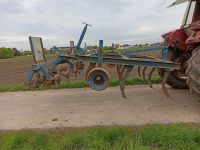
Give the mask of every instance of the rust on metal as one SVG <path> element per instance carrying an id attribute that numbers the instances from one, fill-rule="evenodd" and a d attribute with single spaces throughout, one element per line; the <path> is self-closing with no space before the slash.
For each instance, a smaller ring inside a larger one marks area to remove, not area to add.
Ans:
<path id="1" fill-rule="evenodd" d="M 144 80 L 145 82 L 146 80 L 146 73 L 147 67 L 145 66 L 142 73 L 142 77 Z"/>
<path id="2" fill-rule="evenodd" d="M 123 98 L 127 98 L 124 90 L 125 89 L 125 85 L 124 85 L 127 78 L 133 69 L 135 67 L 131 66 L 125 66 L 121 69 L 120 76 L 121 76 L 120 81 L 120 88 L 121 94 Z"/>
<path id="3" fill-rule="evenodd" d="M 168 92 L 166 86 L 166 82 L 170 72 L 169 70 L 165 70 L 165 72 L 162 82 L 162 89 L 167 98 L 171 98 L 171 97 Z"/>
<path id="4" fill-rule="evenodd" d="M 141 66 L 138 66 L 138 73 L 139 77 L 142 77 L 141 72 Z"/>
<path id="5" fill-rule="evenodd" d="M 156 69 L 157 68 L 153 67 L 150 72 L 148 77 L 148 81 L 147 79 L 149 87 L 152 88 L 153 88 L 152 84 L 151 83 L 152 76 Z"/>

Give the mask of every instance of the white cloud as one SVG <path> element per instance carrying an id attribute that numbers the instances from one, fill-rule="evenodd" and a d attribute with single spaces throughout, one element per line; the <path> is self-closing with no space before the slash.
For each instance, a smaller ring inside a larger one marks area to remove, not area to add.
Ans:
<path id="1" fill-rule="evenodd" d="M 45 47 L 50 47 L 54 45 L 67 45 L 69 40 L 73 40 L 77 41 L 82 28 L 81 22 L 88 22 L 94 26 L 88 30 L 85 40 L 90 44 L 98 43 L 98 39 L 104 39 L 106 44 L 109 44 L 113 42 L 145 42 L 151 42 L 157 40 L 161 34 L 180 27 L 185 7 L 185 4 L 168 9 L 166 8 L 173 0 L 128 0 L 60 0 L 20 0 L 14 1 L 0 0 L 0 16 L 1 20 L 0 33 L 0 46 L 7 46 L 27 49 L 29 48 L 28 37 L 30 35 L 43 37 Z"/>

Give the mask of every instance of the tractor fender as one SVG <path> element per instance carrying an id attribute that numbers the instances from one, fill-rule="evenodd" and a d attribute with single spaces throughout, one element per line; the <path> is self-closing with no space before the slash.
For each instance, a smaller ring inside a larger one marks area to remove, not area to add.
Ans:
<path id="1" fill-rule="evenodd" d="M 191 24 L 190 29 L 192 32 L 192 33 L 186 41 L 186 44 L 189 45 L 196 44 L 200 43 L 200 21 L 198 21 L 196 22 Z"/>
<path id="2" fill-rule="evenodd" d="M 200 30 L 195 30 L 197 31 L 193 31 L 193 32 L 186 41 L 187 46 L 188 45 L 200 43 Z"/>
<path id="3" fill-rule="evenodd" d="M 188 38 L 188 37 L 183 28 L 177 30 L 175 30 L 162 35 L 162 36 L 166 41 L 166 45 L 173 48 L 178 48 L 179 50 L 183 50 L 183 51 L 187 48 L 186 41 Z"/>

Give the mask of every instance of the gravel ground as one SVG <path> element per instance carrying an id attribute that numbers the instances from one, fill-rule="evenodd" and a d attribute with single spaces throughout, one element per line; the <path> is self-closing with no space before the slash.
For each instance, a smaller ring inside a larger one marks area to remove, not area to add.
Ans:
<path id="1" fill-rule="evenodd" d="M 9 130 L 32 129 L 47 129 L 52 128 L 75 127 L 100 126 L 121 125 L 140 125 L 158 123 L 200 123 L 200 104 L 190 95 L 189 90 L 177 90 L 169 88 L 169 92 L 174 99 L 169 99 L 164 96 L 161 89 L 161 85 L 155 85 L 155 90 L 151 89 L 147 86 L 131 86 L 126 88 L 128 99 L 121 98 L 118 87 L 113 87 L 101 92 L 92 91 L 91 89 L 87 88 L 79 89 L 55 90 L 27 92 L 0 93 L 0 130 Z"/>

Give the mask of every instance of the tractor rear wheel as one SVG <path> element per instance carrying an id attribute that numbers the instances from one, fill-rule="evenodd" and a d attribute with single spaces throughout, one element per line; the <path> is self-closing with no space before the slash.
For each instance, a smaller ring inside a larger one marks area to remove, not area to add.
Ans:
<path id="1" fill-rule="evenodd" d="M 200 102 L 200 47 L 196 49 L 193 53 L 193 54 L 188 63 L 188 68 L 186 72 L 188 77 L 187 82 L 188 86 L 189 85 L 191 93 L 196 97 L 199 102 Z"/>
<path id="2" fill-rule="evenodd" d="M 174 70 L 170 72 L 167 80 L 166 83 L 170 86 L 176 89 L 184 89 L 188 88 L 188 86 L 186 82 L 187 81 L 187 77 L 184 71 L 178 70 Z M 178 51 L 174 50 L 173 48 L 169 48 L 168 53 L 168 60 L 172 61 L 173 62 L 180 63 L 179 61 L 181 58 L 182 54 Z M 163 69 L 158 69 L 158 72 L 161 78 L 165 77 L 164 76 L 165 70 Z"/>

